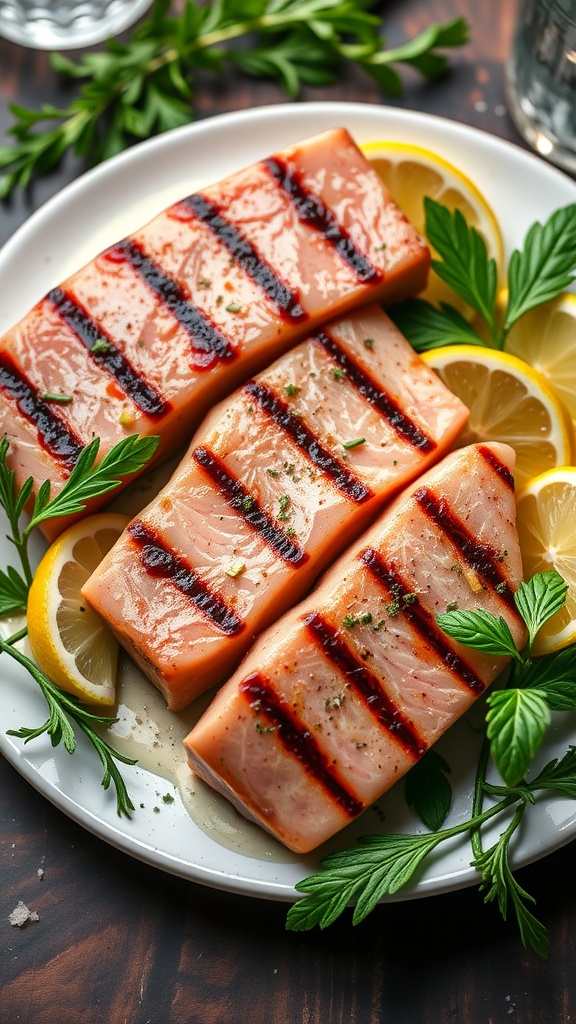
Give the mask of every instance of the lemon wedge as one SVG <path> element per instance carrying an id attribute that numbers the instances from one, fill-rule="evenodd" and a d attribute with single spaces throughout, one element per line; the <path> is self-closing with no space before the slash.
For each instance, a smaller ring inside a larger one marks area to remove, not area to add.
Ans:
<path id="1" fill-rule="evenodd" d="M 564 293 L 554 300 L 530 310 L 511 328 L 505 343 L 505 350 L 522 358 L 546 377 L 552 389 L 565 405 L 573 421 L 576 421 L 576 294 Z"/>
<path id="2" fill-rule="evenodd" d="M 452 210 L 459 209 L 469 225 L 477 230 L 486 243 L 488 256 L 496 259 L 498 267 L 503 268 L 504 246 L 500 227 L 491 206 L 474 183 L 456 167 L 432 151 L 414 145 L 391 141 L 374 141 L 361 145 L 362 152 L 390 190 L 394 199 L 417 230 L 425 236 L 424 196 L 428 196 Z M 436 304 L 444 300 L 455 306 L 470 320 L 474 312 L 431 270 L 428 287 L 420 296 Z"/>
<path id="3" fill-rule="evenodd" d="M 469 421 L 457 439 L 460 446 L 481 441 L 502 441 L 512 446 L 516 452 L 516 480 L 519 487 L 546 470 L 570 463 L 572 455 L 572 430 L 567 413 L 542 374 L 522 360 L 508 353 L 465 345 L 442 347 L 422 354 L 423 361 L 436 371 L 448 388 L 460 398 L 470 411 Z"/>
<path id="4" fill-rule="evenodd" d="M 565 606 L 547 621 L 540 629 L 533 646 L 533 654 L 540 655 L 559 650 L 576 641 L 576 467 L 564 466 L 541 474 L 527 483 L 517 496 L 517 523 L 525 575 L 529 577 L 538 572 L 555 569 L 569 586 Z"/>
<path id="5" fill-rule="evenodd" d="M 86 604 L 81 595 L 81 588 L 123 531 L 130 519 L 120 514 L 104 513 L 91 516 L 65 530 L 48 549 L 38 567 L 29 592 L 27 612 L 28 636 L 33 657 L 38 665 L 55 684 L 85 702 L 102 707 L 114 705 L 118 642 L 99 615 Z"/>

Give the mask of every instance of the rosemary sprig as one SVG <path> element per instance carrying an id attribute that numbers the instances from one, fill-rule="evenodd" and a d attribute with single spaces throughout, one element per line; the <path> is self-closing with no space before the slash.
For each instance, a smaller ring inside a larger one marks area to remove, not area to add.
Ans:
<path id="1" fill-rule="evenodd" d="M 445 25 L 434 24 L 404 46 L 387 50 L 380 32 L 381 17 L 366 10 L 374 0 L 217 0 L 213 3 L 186 0 L 181 14 L 169 17 L 170 0 L 155 0 L 151 16 L 138 26 L 126 43 L 110 39 L 103 50 L 84 55 L 77 63 L 62 55 L 52 55 L 52 67 L 59 73 L 83 83 L 77 96 L 63 109 L 46 104 L 36 111 L 14 103 L 11 108 L 16 120 L 9 132 L 16 142 L 0 148 L 0 198 L 6 198 L 15 187 L 27 188 L 32 178 L 52 171 L 69 149 L 95 164 L 121 151 L 132 142 L 185 124 L 194 119 L 194 73 L 200 69 L 222 74 L 230 65 L 253 77 L 277 80 L 292 99 L 297 96 L 302 85 L 325 85 L 334 82 L 346 63 L 357 64 L 392 96 L 401 92 L 401 79 L 394 65 L 408 64 L 428 78 L 444 74 L 448 65 L 442 50 L 460 46 L 468 40 L 468 26 L 461 17 Z"/>
<path id="2" fill-rule="evenodd" d="M 137 763 L 115 750 L 93 728 L 94 724 L 110 725 L 116 720 L 112 717 L 95 714 L 80 704 L 77 699 L 56 687 L 30 658 L 14 645 L 27 634 L 24 629 L 6 640 L 0 638 L 0 652 L 6 653 L 26 669 L 37 683 L 47 703 L 49 714 L 45 722 L 35 728 L 23 727 L 17 730 L 9 729 L 6 734 L 24 739 L 26 743 L 44 734 L 49 736 L 54 747 L 62 743 L 68 753 L 73 754 L 76 748 L 76 738 L 70 720 L 76 722 L 97 752 L 104 768 L 102 783 L 103 789 L 108 789 L 112 781 L 116 791 L 117 813 L 129 817 L 134 807 L 121 774 L 116 765 L 116 761 L 131 765 Z"/>
<path id="3" fill-rule="evenodd" d="M 15 470 L 9 469 L 7 461 L 9 443 L 6 437 L 0 443 L 0 503 L 7 515 L 10 529 L 8 539 L 15 547 L 20 559 L 21 572 L 12 567 L 0 572 L 0 615 L 12 615 L 26 611 L 28 592 L 33 576 L 28 550 L 31 533 L 43 522 L 83 511 L 88 501 L 113 491 L 130 475 L 140 472 L 155 452 L 160 437 L 143 437 L 132 435 L 121 440 L 97 463 L 100 442 L 97 437 L 82 451 L 67 481 L 58 494 L 50 499 L 50 482 L 46 481 L 38 488 L 27 525 L 21 528 L 21 518 L 27 505 L 32 499 L 34 481 L 29 477 L 18 490 Z M 28 632 L 24 629 L 7 639 L 0 638 L 0 652 L 9 656 L 27 670 L 38 685 L 48 705 L 49 714 L 45 723 L 33 728 L 24 727 L 7 732 L 28 742 L 46 733 L 55 747 L 61 743 L 71 755 L 76 748 L 76 739 L 70 719 L 83 731 L 98 754 L 104 769 L 102 784 L 106 790 L 113 783 L 116 791 L 118 815 L 129 815 L 133 806 L 116 762 L 131 764 L 136 763 L 115 750 L 93 729 L 96 724 L 109 725 L 116 719 L 97 714 L 82 706 L 78 700 L 57 687 L 31 659 L 15 646 Z"/>

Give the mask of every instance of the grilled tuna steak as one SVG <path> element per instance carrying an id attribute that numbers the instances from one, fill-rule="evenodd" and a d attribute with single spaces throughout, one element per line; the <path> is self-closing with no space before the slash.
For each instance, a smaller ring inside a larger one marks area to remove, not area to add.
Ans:
<path id="1" fill-rule="evenodd" d="M 19 485 L 30 475 L 37 481 L 51 480 L 54 494 L 65 482 L 82 448 L 96 436 L 101 438 L 100 456 L 128 433 L 161 435 L 158 459 L 187 442 L 212 404 L 324 322 L 370 300 L 387 303 L 420 291 L 426 283 L 430 252 L 344 129 L 329 131 L 292 147 L 170 207 L 139 231 L 108 249 L 44 297 L 0 342 L 0 434 L 10 437 L 10 461 Z M 44 525 L 50 537 L 66 524 L 52 519 Z"/>
<path id="2" fill-rule="evenodd" d="M 289 352 L 258 377 L 252 379 L 207 417 L 175 474 L 153 502 L 133 522 L 84 587 L 84 596 L 103 617 L 145 672 L 162 691 L 171 709 L 178 710 L 232 672 L 256 635 L 307 592 L 317 575 L 374 517 L 384 501 L 443 454 L 465 422 L 469 411 L 427 368 L 381 309 L 372 305 L 330 325 Z"/>
<path id="3" fill-rule="evenodd" d="M 512 470 L 515 455 L 508 446 L 494 443 L 467 447 L 450 454 L 394 501 L 375 524 L 326 574 L 312 594 L 266 631 L 184 741 L 193 771 L 290 848 L 300 852 L 312 850 L 351 821 L 401 777 L 488 686 L 505 665 L 505 660 L 462 647 L 439 630 L 434 617 L 455 602 L 460 609 L 482 608 L 504 617 L 519 645 L 526 635 L 512 596 L 523 575 L 516 531 Z"/>

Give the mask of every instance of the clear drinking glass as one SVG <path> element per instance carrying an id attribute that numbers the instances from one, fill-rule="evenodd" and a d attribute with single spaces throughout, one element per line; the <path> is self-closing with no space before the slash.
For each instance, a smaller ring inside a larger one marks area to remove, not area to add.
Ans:
<path id="1" fill-rule="evenodd" d="M 90 45 L 116 35 L 138 20 L 151 4 L 152 0 L 0 0 L 0 35 L 16 43 L 37 49 L 54 50 L 72 49 Z"/>
<path id="2" fill-rule="evenodd" d="M 517 28 L 511 53 L 506 68 L 506 84 L 507 102 L 511 116 L 521 134 L 532 147 L 543 156 L 572 174 L 576 174 L 576 0 L 521 0 Z"/>

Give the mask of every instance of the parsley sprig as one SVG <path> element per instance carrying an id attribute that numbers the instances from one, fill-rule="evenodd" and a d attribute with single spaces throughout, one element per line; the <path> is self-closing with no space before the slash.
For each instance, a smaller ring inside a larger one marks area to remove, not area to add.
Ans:
<path id="1" fill-rule="evenodd" d="M 545 223 L 533 222 L 524 240 L 522 248 L 514 251 L 507 267 L 507 305 L 502 317 L 498 309 L 498 268 L 494 258 L 488 257 L 486 244 L 476 229 L 468 225 L 460 210 L 452 211 L 426 196 L 425 201 L 425 233 L 431 245 L 440 258 L 432 259 L 432 267 L 442 280 L 480 316 L 486 326 L 487 339 L 481 336 L 453 305 L 442 301 L 439 308 L 422 299 L 412 299 L 398 305 L 390 312 L 397 325 L 418 352 L 450 344 L 475 344 L 501 349 L 512 326 L 529 310 L 555 298 L 572 284 L 576 270 L 576 204 L 571 204 L 555 211 Z"/>
<path id="2" fill-rule="evenodd" d="M 58 494 L 51 498 L 49 481 L 44 482 L 37 491 L 27 525 L 21 527 L 21 518 L 32 497 L 34 481 L 29 477 L 19 489 L 16 484 L 15 472 L 8 467 L 9 442 L 5 437 L 0 443 L 0 503 L 8 518 L 10 532 L 7 536 L 18 552 L 21 566 L 20 571 L 12 567 L 0 572 L 0 616 L 13 615 L 26 611 L 28 591 L 33 577 L 28 548 L 31 533 L 43 521 L 83 511 L 88 501 L 108 493 L 119 486 L 125 478 L 141 471 L 156 450 L 160 438 L 134 435 L 121 440 L 97 463 L 100 442 L 97 437 L 82 452 L 67 481 Z M 38 685 L 48 705 L 48 718 L 40 726 L 7 731 L 9 735 L 14 735 L 28 742 L 44 734 L 49 736 L 54 747 L 62 743 L 70 755 L 76 748 L 76 738 L 70 719 L 83 731 L 98 754 L 104 769 L 102 785 L 107 790 L 112 782 L 116 792 L 118 814 L 130 816 L 133 806 L 116 762 L 131 764 L 135 762 L 116 751 L 99 735 L 94 726 L 111 724 L 115 719 L 99 715 L 82 706 L 78 700 L 58 688 L 16 644 L 26 636 L 26 627 L 7 639 L 0 638 L 0 652 L 9 656 L 27 670 Z"/>
<path id="3" fill-rule="evenodd" d="M 253 77 L 277 80 L 291 99 L 297 96 L 302 85 L 320 86 L 334 83 L 346 63 L 358 65 L 392 96 L 401 93 L 401 79 L 394 65 L 407 64 L 431 79 L 444 73 L 448 65 L 442 50 L 460 46 L 468 40 L 468 26 L 461 17 L 445 25 L 433 24 L 403 46 L 388 49 L 380 32 L 381 16 L 368 12 L 373 0 L 217 0 L 213 3 L 186 0 L 181 14 L 169 17 L 170 0 L 155 0 L 151 16 L 138 26 L 126 43 L 111 39 L 101 51 L 84 54 L 76 63 L 63 55 L 52 55 L 52 66 L 60 74 L 83 83 L 78 94 L 65 109 L 46 104 L 36 111 L 14 103 L 11 108 L 16 120 L 9 131 L 16 143 L 0 147 L 0 198 L 6 198 L 15 187 L 27 188 L 33 176 L 46 174 L 54 168 L 69 149 L 95 163 L 115 155 L 132 142 L 185 124 L 194 119 L 194 73 L 199 70 L 222 74 L 230 65 Z"/>
<path id="4" fill-rule="evenodd" d="M 541 791 L 554 791 L 571 798 L 576 798 L 576 747 L 570 746 L 562 758 L 550 761 L 531 779 L 526 778 L 550 722 L 552 711 L 576 710 L 576 645 L 534 660 L 531 656 L 532 643 L 541 626 L 563 606 L 568 588 L 560 575 L 551 569 L 521 584 L 515 595 L 515 604 L 526 626 L 528 639 L 522 651 L 516 648 L 506 621 L 484 611 L 452 611 L 436 617 L 444 632 L 470 648 L 511 659 L 511 669 L 505 685 L 487 697 L 486 733 L 478 763 L 470 817 L 454 826 L 441 828 L 449 807 L 446 791 L 446 764 L 435 755 L 428 776 L 423 774 L 424 761 L 415 767 L 416 780 L 406 779 L 409 803 L 428 812 L 421 815 L 431 832 L 362 837 L 357 847 L 331 854 L 321 862 L 320 871 L 297 884 L 296 888 L 307 895 L 289 910 L 286 927 L 296 931 L 331 925 L 351 902 L 355 904 L 352 918 L 355 925 L 364 919 L 385 895 L 392 894 L 411 881 L 425 860 L 440 844 L 468 833 L 473 851 L 472 865 L 478 870 L 486 902 L 495 901 L 505 920 L 511 908 L 518 923 L 522 942 L 544 958 L 549 951 L 545 928 L 532 913 L 533 897 L 520 886 L 511 867 L 511 845 L 526 812 Z M 485 851 L 482 844 L 482 828 L 490 821 L 513 810 L 496 842 Z M 491 757 L 502 779 L 502 785 L 488 782 L 488 769 Z"/>

